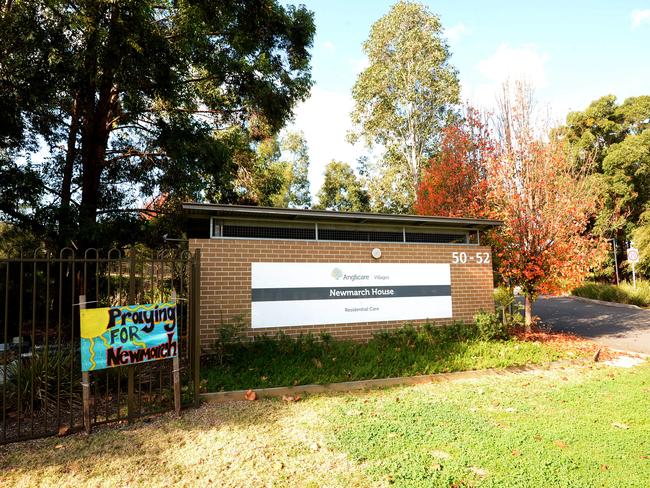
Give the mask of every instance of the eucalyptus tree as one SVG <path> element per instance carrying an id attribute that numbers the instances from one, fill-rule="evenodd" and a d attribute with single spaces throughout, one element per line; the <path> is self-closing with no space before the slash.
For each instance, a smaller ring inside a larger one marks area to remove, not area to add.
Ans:
<path id="1" fill-rule="evenodd" d="M 353 142 L 361 138 L 369 145 L 378 145 L 384 148 L 389 156 L 380 178 L 391 179 L 396 175 L 408 182 L 409 200 L 412 204 L 419 180 L 421 168 L 436 149 L 441 129 L 447 123 L 455 105 L 459 100 L 459 84 L 456 70 L 449 64 L 450 52 L 444 37 L 440 19 L 421 4 L 404 1 L 400 1 L 383 17 L 372 26 L 369 37 L 362 46 L 370 64 L 358 77 L 352 92 L 355 104 L 351 117 L 356 129 L 349 136 Z M 395 186 L 385 181 L 380 187 Z"/>

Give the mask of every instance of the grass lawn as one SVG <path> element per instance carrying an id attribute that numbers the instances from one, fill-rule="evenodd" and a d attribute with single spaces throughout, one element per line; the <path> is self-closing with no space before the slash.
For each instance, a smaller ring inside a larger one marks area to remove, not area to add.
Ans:
<path id="1" fill-rule="evenodd" d="M 569 350 L 537 341 L 525 341 L 514 338 L 502 341 L 486 340 L 473 336 L 474 327 L 458 325 L 417 331 L 409 327 L 393 332 L 379 335 L 368 343 L 362 344 L 349 341 L 330 341 L 319 342 L 310 337 L 270 339 L 235 345 L 229 349 L 229 356 L 222 364 L 214 360 L 202 366 L 201 371 L 205 392 L 224 391 L 266 387 L 329 383 L 377 378 L 407 376 L 545 363 L 569 357 L 589 356 L 589 351 L 579 350 Z"/>
<path id="2" fill-rule="evenodd" d="M 295 404 L 272 400 L 205 405 L 197 410 L 185 411 L 181 420 L 167 416 L 131 426 L 105 428 L 88 437 L 76 435 L 0 447 L 1 486 L 280 486 L 470 486 L 527 487 L 570 486 L 650 487 L 650 364 L 627 370 L 596 364 L 540 372 L 486 377 L 443 384 L 431 384 L 332 396 L 310 396 Z"/>

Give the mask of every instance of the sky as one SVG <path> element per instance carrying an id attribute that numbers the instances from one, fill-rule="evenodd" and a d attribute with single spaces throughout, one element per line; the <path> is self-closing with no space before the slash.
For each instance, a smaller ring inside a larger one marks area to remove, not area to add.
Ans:
<path id="1" fill-rule="evenodd" d="M 459 72 L 463 101 L 488 111 L 493 108 L 497 89 L 505 79 L 525 79 L 534 85 L 538 106 L 556 122 L 562 122 L 569 111 L 585 109 L 591 101 L 608 94 L 616 95 L 621 102 L 627 97 L 650 94 L 650 0 L 568 0 L 522 1 L 441 0 L 421 2 L 440 18 L 451 52 L 450 62 Z M 357 76 L 368 65 L 362 47 L 374 22 L 387 13 L 395 1 L 373 0 L 286 0 L 284 4 L 301 3 L 314 12 L 316 31 L 312 53 L 312 75 L 314 83 L 310 98 L 296 106 L 293 122 L 287 130 L 302 130 L 309 146 L 311 190 L 315 196 L 322 183 L 324 168 L 332 159 L 347 161 L 354 167 L 358 157 L 369 152 L 361 145 L 352 146 L 344 139 L 351 126 L 349 115 L 353 107 L 351 91 Z"/>

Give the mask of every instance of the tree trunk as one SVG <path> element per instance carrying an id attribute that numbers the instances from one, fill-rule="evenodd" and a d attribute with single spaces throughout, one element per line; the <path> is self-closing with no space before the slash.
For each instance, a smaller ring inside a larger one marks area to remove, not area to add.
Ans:
<path id="1" fill-rule="evenodd" d="M 79 126 L 78 102 L 75 97 L 71 112 L 71 120 L 67 143 L 66 156 L 64 165 L 62 186 L 61 187 L 61 205 L 59 213 L 59 238 L 65 241 L 71 235 L 71 225 L 72 219 L 70 214 L 71 192 L 72 180 L 74 169 L 74 162 L 76 155 L 76 143 Z"/>
<path id="2" fill-rule="evenodd" d="M 525 329 L 528 333 L 531 331 L 533 322 L 532 307 L 532 300 L 530 295 L 526 294 L 525 297 L 524 309 L 525 317 Z"/>

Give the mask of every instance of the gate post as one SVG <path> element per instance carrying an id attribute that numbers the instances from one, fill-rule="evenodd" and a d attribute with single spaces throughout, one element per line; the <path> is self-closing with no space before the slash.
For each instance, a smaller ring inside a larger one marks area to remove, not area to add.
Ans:
<path id="1" fill-rule="evenodd" d="M 191 295 L 192 303 L 192 327 L 193 337 L 192 352 L 193 366 L 194 402 L 195 406 L 199 406 L 200 394 L 200 358 L 201 354 L 200 333 L 200 327 L 201 277 L 200 273 L 201 261 L 201 250 L 196 248 L 192 265 L 192 291 Z"/>

